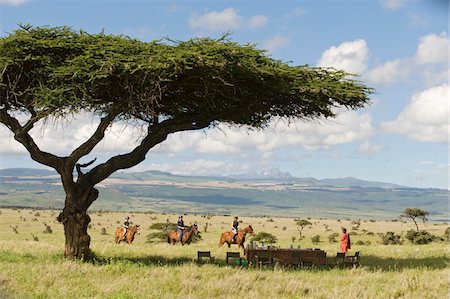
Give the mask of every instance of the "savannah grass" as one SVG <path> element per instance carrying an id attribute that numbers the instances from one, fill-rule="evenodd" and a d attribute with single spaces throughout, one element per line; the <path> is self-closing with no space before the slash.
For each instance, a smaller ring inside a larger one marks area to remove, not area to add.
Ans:
<path id="1" fill-rule="evenodd" d="M 55 221 L 57 211 L 42 211 L 1 209 L 2 228 L 0 232 L 0 298 L 233 298 L 448 298 L 448 248 L 445 242 L 436 242 L 426 245 L 381 245 L 378 232 L 394 231 L 401 234 L 412 228 L 412 223 L 386 221 L 363 221 L 355 231 L 351 231 L 353 224 L 348 220 L 336 220 L 324 219 L 310 220 L 313 225 L 304 229 L 304 237 L 300 242 L 294 219 L 282 218 L 240 217 L 243 222 L 241 226 L 251 224 L 256 233 L 264 231 L 278 236 L 278 246 L 287 247 L 292 243 L 292 237 L 296 237 L 295 248 L 299 243 L 303 248 L 318 247 L 327 251 L 329 256 L 334 256 L 338 249 L 339 243 L 329 243 L 327 236 L 345 226 L 350 230 L 353 244 L 351 253 L 362 251 L 362 267 L 346 269 L 314 267 L 293 269 L 280 267 L 269 269 L 264 267 L 244 268 L 225 266 L 226 251 L 237 251 L 236 247 L 217 247 L 221 232 L 229 229 L 233 217 L 192 215 L 185 215 L 186 224 L 197 222 L 201 230 L 208 222 L 208 231 L 201 233 L 202 241 L 188 246 L 173 246 L 166 243 L 145 243 L 151 223 L 176 221 L 176 215 L 130 213 L 131 221 L 141 225 L 141 235 L 136 237 L 132 245 L 114 243 L 114 232 L 124 215 L 119 213 L 91 212 L 92 226 L 89 232 L 92 238 L 91 247 L 94 257 L 88 261 L 71 261 L 63 257 L 64 237 L 62 226 Z M 209 250 L 218 261 L 214 264 L 196 265 L 197 250 Z M 423 224 L 419 227 L 439 236 L 443 236 L 446 225 Z M 321 235 L 319 244 L 311 244 L 311 236 Z M 47 233 L 43 223 L 51 226 L 53 233 Z M 365 242 L 370 241 L 371 245 L 355 245 L 358 240 Z M 10 228 L 17 226 L 17 234 Z M 32 234 L 39 239 L 34 240 Z"/>

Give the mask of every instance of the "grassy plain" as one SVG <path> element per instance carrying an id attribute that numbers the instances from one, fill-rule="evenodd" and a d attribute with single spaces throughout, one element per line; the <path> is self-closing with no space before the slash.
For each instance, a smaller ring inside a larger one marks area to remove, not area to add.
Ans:
<path id="1" fill-rule="evenodd" d="M 427 245 L 381 245 L 377 233 L 389 231 L 401 233 L 414 228 L 411 223 L 387 221 L 361 220 L 359 227 L 349 219 L 334 220 L 328 219 L 310 219 L 313 225 L 304 229 L 304 238 L 299 241 L 297 229 L 293 218 L 241 217 L 241 226 L 252 225 L 256 233 L 263 231 L 271 233 L 278 237 L 277 245 L 287 248 L 290 244 L 323 249 L 332 257 L 337 253 L 339 244 L 328 242 L 328 236 L 335 232 L 340 234 L 340 226 L 347 227 L 351 233 L 353 246 L 350 254 L 360 250 L 362 257 L 362 266 L 358 268 L 343 269 L 337 268 L 285 268 L 276 266 L 272 269 L 264 268 L 244 268 L 225 266 L 226 251 L 237 251 L 236 247 L 218 247 L 219 233 L 229 229 L 233 217 L 199 215 L 185 215 L 185 223 L 198 223 L 201 233 L 202 241 L 188 246 L 172 246 L 166 243 L 146 243 L 146 236 L 150 233 L 149 226 L 157 222 L 176 222 L 176 214 L 129 213 L 132 222 L 141 225 L 141 233 L 132 245 L 113 243 L 114 231 L 123 220 L 125 214 L 112 212 L 90 212 L 92 226 L 89 232 L 92 239 L 91 246 L 96 258 L 86 262 L 65 260 L 62 255 L 64 244 L 63 226 L 55 221 L 58 211 L 42 210 L 0 209 L 0 298 L 239 298 L 449 298 L 449 288 L 448 247 L 446 242 L 437 242 Z M 197 265 L 195 261 L 198 250 L 209 250 L 218 262 L 214 264 Z M 442 237 L 447 224 L 420 224 L 420 228 Z M 320 235 L 320 244 L 312 244 L 311 239 L 313 235 Z M 45 233 L 45 223 L 52 228 L 53 233 Z M 205 233 L 206 222 L 208 227 Z"/>

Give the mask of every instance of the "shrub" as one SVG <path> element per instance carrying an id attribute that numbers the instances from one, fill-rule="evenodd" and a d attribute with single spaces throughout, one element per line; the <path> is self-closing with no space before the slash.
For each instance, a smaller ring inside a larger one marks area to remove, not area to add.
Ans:
<path id="1" fill-rule="evenodd" d="M 379 234 L 382 240 L 382 244 L 387 245 L 401 245 L 402 243 L 401 236 L 396 234 L 393 232 L 388 231 L 386 234 L 381 233 Z"/>
<path id="2" fill-rule="evenodd" d="M 320 235 L 316 235 L 312 237 L 311 240 L 313 244 L 318 244 L 320 241 Z"/>
<path id="3" fill-rule="evenodd" d="M 277 241 L 277 237 L 269 233 L 265 232 L 260 232 L 250 239 L 253 241 L 268 243 L 276 243 Z"/>
<path id="4" fill-rule="evenodd" d="M 450 227 L 447 227 L 444 232 L 444 237 L 447 242 L 449 242 L 450 240 Z"/>
<path id="5" fill-rule="evenodd" d="M 407 231 L 405 238 L 409 240 L 411 243 L 416 244 L 428 244 L 432 242 L 435 238 L 435 236 L 426 231 L 418 231 L 411 230 Z"/>
<path id="6" fill-rule="evenodd" d="M 329 243 L 334 243 L 339 242 L 335 239 L 340 236 L 339 235 L 339 234 L 335 232 L 335 233 L 330 234 L 328 237 Z"/>
<path id="7" fill-rule="evenodd" d="M 17 231 L 18 226 L 12 226 L 10 225 L 11 228 L 15 234 L 18 234 L 18 229 Z"/>
<path id="8" fill-rule="evenodd" d="M 43 223 L 45 227 L 45 231 L 44 229 L 43 233 L 52 233 L 53 231 L 51 227 L 45 223 L 43 221 Z"/>
<path id="9" fill-rule="evenodd" d="M 177 228 L 177 224 L 173 223 L 166 223 L 162 222 L 164 223 L 156 223 L 152 224 L 149 228 L 151 230 L 157 230 L 157 232 L 154 232 L 147 235 L 146 240 L 147 243 L 152 243 L 167 242 L 168 232 L 171 230 L 176 230 Z M 201 240 L 202 238 L 200 234 L 200 232 L 199 231 L 196 235 L 192 236 L 191 241 L 191 243 L 195 243 Z"/>
<path id="10" fill-rule="evenodd" d="M 103 235 L 107 235 L 107 232 L 105 227 L 104 226 L 101 230 L 101 233 L 99 234 Z"/>

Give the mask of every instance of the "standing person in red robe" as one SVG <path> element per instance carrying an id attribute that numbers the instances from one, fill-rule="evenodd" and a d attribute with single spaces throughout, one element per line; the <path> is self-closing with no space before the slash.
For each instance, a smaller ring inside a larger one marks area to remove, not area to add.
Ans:
<path id="1" fill-rule="evenodd" d="M 342 228 L 343 235 L 341 237 L 341 245 L 340 243 L 341 252 L 346 253 L 351 247 L 350 242 L 350 238 L 348 233 L 347 232 L 346 228 Z"/>

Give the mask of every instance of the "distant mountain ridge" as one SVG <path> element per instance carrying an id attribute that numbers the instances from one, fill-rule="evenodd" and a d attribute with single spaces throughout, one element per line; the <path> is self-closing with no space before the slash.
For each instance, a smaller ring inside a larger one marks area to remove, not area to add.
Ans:
<path id="1" fill-rule="evenodd" d="M 352 217 L 356 219 L 396 219 L 406 207 L 417 207 L 430 211 L 430 220 L 448 222 L 448 200 L 450 196 L 450 190 L 430 188 L 412 188 L 389 183 L 366 181 L 351 177 L 330 179 L 298 178 L 285 173 L 274 172 L 252 173 L 230 176 L 184 176 L 156 170 L 138 172 L 117 172 L 97 185 L 100 195 L 91 208 L 118 211 L 151 211 L 181 213 L 187 212 L 192 213 L 231 215 L 265 215 L 299 217 L 329 217 L 333 218 Z M 63 208 L 65 195 L 58 173 L 50 170 L 40 169 L 16 168 L 12 169 L 0 169 L 0 207 L 16 207 Z"/>
<path id="2" fill-rule="evenodd" d="M 156 170 L 149 170 L 141 172 L 117 172 L 111 175 L 110 178 L 117 178 L 127 180 L 137 180 L 141 181 L 152 180 L 164 180 L 175 181 L 192 180 L 197 181 L 201 180 L 234 181 L 255 181 L 255 180 L 283 182 L 287 184 L 302 184 L 306 186 L 317 187 L 339 187 L 358 188 L 358 187 L 391 189 L 404 188 L 414 188 L 396 184 L 384 182 L 368 181 L 352 177 L 337 178 L 317 179 L 313 177 L 293 177 L 290 173 L 277 171 L 255 172 L 249 172 L 240 174 L 225 176 L 206 176 L 184 175 L 178 175 L 167 172 Z M 26 168 L 9 168 L 5 169 L 0 169 L 0 177 L 33 177 L 57 175 L 55 171 L 46 169 Z"/>

